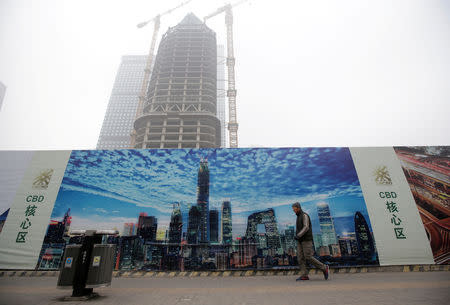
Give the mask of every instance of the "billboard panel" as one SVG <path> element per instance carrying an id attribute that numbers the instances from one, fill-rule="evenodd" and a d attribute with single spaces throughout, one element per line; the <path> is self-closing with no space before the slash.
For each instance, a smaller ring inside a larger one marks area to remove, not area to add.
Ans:
<path id="1" fill-rule="evenodd" d="M 352 154 L 366 201 L 372 223 L 381 265 L 396 265 L 407 264 L 412 261 L 418 264 L 430 264 L 434 263 L 429 245 L 427 241 L 424 228 L 419 216 L 412 196 L 400 165 L 392 147 L 383 148 L 351 148 Z"/>
<path id="2" fill-rule="evenodd" d="M 296 217 L 291 208 L 292 203 L 299 201 L 312 220 L 315 255 L 322 261 L 333 266 L 408 264 L 432 262 L 432 255 L 415 203 L 392 148 L 360 148 L 242 148 L 238 149 L 172 149 L 94 150 L 63 152 L 36 152 L 12 204 L 7 234 L 0 238 L 17 247 L 17 227 L 33 225 L 33 245 L 12 253 L 0 250 L 1 269 L 58 269 L 66 245 L 80 242 L 79 238 L 69 234 L 72 229 L 117 229 L 121 234 L 105 238 L 104 243 L 116 243 L 115 268 L 123 270 L 213 270 L 242 269 L 297 268 L 296 245 L 294 238 Z M 380 212 L 380 202 L 378 186 L 372 176 L 367 180 L 372 163 L 388 165 L 396 189 L 382 190 L 401 195 L 401 202 L 395 202 L 398 212 L 386 212 L 386 203 L 382 203 L 384 210 Z M 52 169 L 52 196 L 41 190 L 34 195 L 45 195 L 47 210 L 43 211 L 39 220 L 25 216 L 31 204 L 25 201 L 32 189 L 30 182 L 44 169 Z M 390 240 L 411 245 L 408 251 L 394 251 L 386 241 Z M 12 262 L 12 254 L 24 257 Z M 0 159 L 6 159 L 6 152 L 0 152 Z"/>
<path id="3" fill-rule="evenodd" d="M 0 269 L 34 269 L 39 255 L 39 249 L 41 246 L 50 214 L 52 213 L 53 207 L 65 169 L 70 152 L 60 152 L 36 152 L 34 153 L 30 164 L 15 195 L 14 200 L 7 217 L 0 235 Z"/>
<path id="4" fill-rule="evenodd" d="M 395 147 L 395 149 L 416 204 L 425 228 L 435 260 L 436 264 L 448 264 L 450 261 L 450 147 L 434 146 L 436 147 Z"/>

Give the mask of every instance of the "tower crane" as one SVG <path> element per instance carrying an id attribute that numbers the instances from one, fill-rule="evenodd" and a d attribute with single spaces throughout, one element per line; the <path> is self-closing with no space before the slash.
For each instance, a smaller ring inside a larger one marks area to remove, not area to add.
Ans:
<path id="1" fill-rule="evenodd" d="M 193 0 L 188 0 L 181 3 L 177 6 L 170 9 L 146 21 L 140 23 L 136 26 L 139 28 L 145 27 L 148 23 L 153 22 L 154 26 L 153 34 L 151 44 L 144 71 L 144 77 L 141 88 L 139 97 L 135 120 L 142 115 L 144 104 L 146 94 L 152 67 L 155 47 L 158 34 L 160 27 L 160 21 L 162 16 L 167 15 L 171 13 L 175 10 L 187 4 Z M 136 139 L 136 130 L 133 129 L 131 136 L 131 148 L 134 148 Z"/>
<path id="2" fill-rule="evenodd" d="M 233 19 L 232 8 L 244 3 L 249 0 L 241 0 L 237 2 L 233 4 L 227 4 L 224 6 L 219 8 L 214 12 L 204 18 L 204 23 L 208 19 L 225 12 L 225 20 L 227 35 L 227 56 L 226 63 L 228 70 L 228 86 L 227 93 L 229 109 L 229 123 L 228 121 L 229 138 L 230 148 L 238 148 L 238 133 L 237 135 L 238 128 L 237 118 L 236 103 L 236 94 L 237 92 L 235 88 L 235 68 L 234 70 L 235 62 L 233 42 Z"/>

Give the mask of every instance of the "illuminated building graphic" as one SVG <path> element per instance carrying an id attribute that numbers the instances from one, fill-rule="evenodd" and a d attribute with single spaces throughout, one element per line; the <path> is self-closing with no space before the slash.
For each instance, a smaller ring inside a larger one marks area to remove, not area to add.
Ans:
<path id="1" fill-rule="evenodd" d="M 356 238 L 357 241 L 359 256 L 368 261 L 371 261 L 375 259 L 375 250 L 374 243 L 371 232 L 370 233 L 369 227 L 364 217 L 360 212 L 356 212 L 354 217 Z"/>
<path id="2" fill-rule="evenodd" d="M 120 250 L 119 255 L 120 259 L 119 264 L 119 268 L 126 270 L 139 269 L 143 265 L 144 259 L 144 246 L 140 237 L 134 236 L 123 236 L 120 241 Z"/>
<path id="3" fill-rule="evenodd" d="M 231 204 L 229 200 L 226 201 L 223 201 L 222 206 L 221 232 L 222 242 L 222 243 L 226 245 L 231 245 L 232 243 L 232 221 Z"/>
<path id="4" fill-rule="evenodd" d="M 182 222 L 182 217 L 179 203 L 174 203 L 171 218 L 169 229 L 169 243 L 172 244 L 180 244 L 181 242 Z"/>
<path id="5" fill-rule="evenodd" d="M 322 246 L 336 245 L 338 242 L 332 217 L 330 213 L 329 206 L 324 202 L 320 202 L 322 203 L 317 204 L 317 208 L 318 212 L 320 228 L 322 236 Z"/>
<path id="6" fill-rule="evenodd" d="M 209 214 L 210 230 L 210 242 L 213 243 L 218 243 L 219 239 L 219 212 L 216 210 L 210 210 Z"/>
<path id="7" fill-rule="evenodd" d="M 153 216 L 148 216 L 147 213 L 140 213 L 138 221 L 137 230 L 137 235 L 141 237 L 146 241 L 154 241 L 156 240 L 157 228 L 157 219 Z"/>
<path id="8" fill-rule="evenodd" d="M 358 255 L 358 247 L 355 233 L 347 233 L 347 234 L 341 237 L 339 237 L 339 245 L 341 253 L 344 256 L 353 256 Z"/>
<path id="9" fill-rule="evenodd" d="M 251 238 L 243 237 L 239 239 L 238 248 L 238 255 L 239 259 L 238 266 L 236 267 L 243 268 L 252 266 L 252 261 L 253 257 L 257 255 L 257 246 L 255 242 L 256 241 Z"/>
<path id="10" fill-rule="evenodd" d="M 209 209 L 209 186 L 210 180 L 208 164 L 207 158 L 200 161 L 200 166 L 198 172 L 197 195 L 197 205 L 201 214 L 200 219 L 200 238 L 199 242 L 204 243 L 208 243 L 210 239 Z"/>
<path id="11" fill-rule="evenodd" d="M 248 238 L 252 238 L 253 240 L 257 240 L 258 233 L 257 226 L 260 224 L 264 225 L 267 238 L 267 247 L 277 250 L 281 248 L 280 237 L 275 216 L 274 210 L 271 208 L 264 211 L 252 213 L 248 218 L 246 236 Z"/>
<path id="12" fill-rule="evenodd" d="M 201 213 L 198 207 L 196 206 L 192 206 L 189 211 L 189 221 L 188 225 L 187 238 L 188 244 L 196 244 L 198 243 L 200 238 L 199 233 L 201 218 Z"/>
<path id="13" fill-rule="evenodd" d="M 68 209 L 63 218 L 63 221 L 59 222 L 60 221 L 51 220 L 47 230 L 47 232 L 44 239 L 44 243 L 63 243 L 65 242 L 64 237 L 68 237 L 68 234 L 71 222 L 70 211 L 70 209 Z"/>
<path id="14" fill-rule="evenodd" d="M 295 253 L 296 249 L 296 240 L 294 239 L 295 235 L 295 227 L 293 226 L 289 226 L 285 231 L 286 249 L 285 253 L 289 253 L 291 254 Z"/>
<path id="15" fill-rule="evenodd" d="M 137 225 L 134 223 L 124 223 L 123 236 L 135 236 L 137 233 Z"/>
<path id="16" fill-rule="evenodd" d="M 58 269 L 60 265 L 62 256 L 63 255 L 66 243 L 69 239 L 69 231 L 71 223 L 70 209 L 68 209 L 64 215 L 62 221 L 52 220 L 50 221 L 42 246 L 37 264 L 39 269 Z"/>

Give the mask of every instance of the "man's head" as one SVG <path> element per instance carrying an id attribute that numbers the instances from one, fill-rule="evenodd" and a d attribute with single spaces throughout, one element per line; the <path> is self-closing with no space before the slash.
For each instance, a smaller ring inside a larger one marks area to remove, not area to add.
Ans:
<path id="1" fill-rule="evenodd" d="M 292 208 L 295 214 L 299 214 L 302 210 L 301 211 L 301 206 L 299 202 L 296 202 L 292 204 Z"/>

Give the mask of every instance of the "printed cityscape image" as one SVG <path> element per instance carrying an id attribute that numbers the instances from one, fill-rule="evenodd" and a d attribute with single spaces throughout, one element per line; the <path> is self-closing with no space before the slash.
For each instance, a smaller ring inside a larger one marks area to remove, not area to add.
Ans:
<path id="1" fill-rule="evenodd" d="M 365 203 L 350 153 L 347 148 L 243 148 L 239 149 L 117 150 L 73 151 L 68 164 L 47 231 L 37 265 L 41 269 L 59 269 L 62 254 L 67 244 L 80 242 L 79 237 L 70 236 L 71 229 L 116 229 L 120 234 L 104 237 L 104 243 L 116 243 L 115 270 L 171 270 L 178 271 L 201 270 L 297 268 L 295 232 L 295 216 L 290 205 L 298 201 L 310 216 L 313 228 L 315 253 L 321 260 L 335 266 L 356 265 L 378 265 L 378 258 Z"/>
<path id="2" fill-rule="evenodd" d="M 400 161 L 405 175 L 416 203 L 428 237 L 430 242 L 436 264 L 448 264 L 450 261 L 450 179 L 450 148 L 443 146 L 435 146 L 433 147 L 395 147 L 396 153 Z"/>

